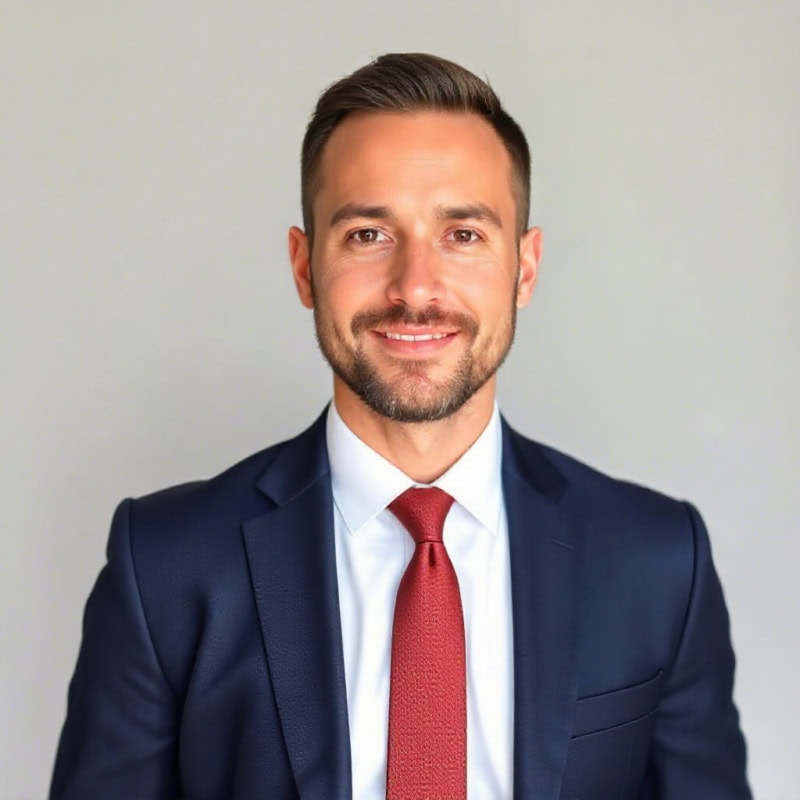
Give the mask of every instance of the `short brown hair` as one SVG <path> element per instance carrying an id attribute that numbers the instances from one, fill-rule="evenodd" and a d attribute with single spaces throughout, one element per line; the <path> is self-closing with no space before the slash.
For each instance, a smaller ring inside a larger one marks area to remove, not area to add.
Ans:
<path id="1" fill-rule="evenodd" d="M 511 158 L 513 187 L 516 200 L 518 234 L 527 228 L 530 200 L 530 153 L 523 130 L 503 108 L 498 97 L 489 84 L 466 69 L 452 62 L 429 54 L 417 53 L 395 53 L 383 55 L 329 86 L 318 100 L 303 140 L 301 163 L 301 192 L 304 225 L 309 238 L 313 241 L 313 200 L 320 187 L 320 165 L 324 147 L 336 127 L 350 114 L 357 111 L 393 112 L 444 111 L 475 113 L 485 119 L 500 137 Z"/>

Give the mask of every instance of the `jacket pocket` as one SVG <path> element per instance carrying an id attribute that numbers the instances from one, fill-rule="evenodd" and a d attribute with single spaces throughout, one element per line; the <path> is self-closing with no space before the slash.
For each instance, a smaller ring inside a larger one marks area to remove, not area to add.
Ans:
<path id="1" fill-rule="evenodd" d="M 653 677 L 641 682 L 609 692 L 578 699 L 576 703 L 572 729 L 572 739 L 630 723 L 654 713 L 658 706 L 663 671 L 659 670 Z"/>

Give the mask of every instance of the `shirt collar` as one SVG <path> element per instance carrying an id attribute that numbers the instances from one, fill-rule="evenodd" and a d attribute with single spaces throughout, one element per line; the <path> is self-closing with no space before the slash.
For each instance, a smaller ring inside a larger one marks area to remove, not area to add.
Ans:
<path id="1" fill-rule="evenodd" d="M 394 499 L 411 486 L 419 485 L 357 437 L 344 422 L 331 402 L 326 421 L 326 437 L 331 473 L 333 498 L 349 532 L 355 533 L 384 509 Z M 450 469 L 432 484 L 447 492 L 484 527 L 494 536 L 499 534 L 502 506 L 501 464 L 502 434 L 498 409 L 496 403 L 489 423 L 475 442 Z"/>

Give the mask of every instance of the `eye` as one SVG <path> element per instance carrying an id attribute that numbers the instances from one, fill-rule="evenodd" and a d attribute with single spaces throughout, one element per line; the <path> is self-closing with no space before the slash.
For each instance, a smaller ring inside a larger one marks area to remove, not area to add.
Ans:
<path id="1" fill-rule="evenodd" d="M 449 237 L 455 242 L 459 244 L 472 244 L 481 240 L 482 237 L 473 229 L 465 228 L 459 228 L 450 232 Z"/>
<path id="2" fill-rule="evenodd" d="M 370 245 L 385 241 L 387 237 L 383 232 L 376 228 L 363 228 L 351 232 L 347 237 L 348 241 L 352 241 L 359 245 Z"/>

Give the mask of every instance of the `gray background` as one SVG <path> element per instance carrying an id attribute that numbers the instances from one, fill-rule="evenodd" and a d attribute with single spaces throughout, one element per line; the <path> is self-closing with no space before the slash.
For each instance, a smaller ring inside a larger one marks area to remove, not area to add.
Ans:
<path id="1" fill-rule="evenodd" d="M 30 800 L 44 795 L 79 639 L 82 605 L 101 563 L 111 511 L 122 497 L 208 474 L 305 426 L 329 397 L 329 376 L 315 348 L 310 317 L 295 299 L 284 245 L 286 228 L 299 220 L 298 151 L 308 113 L 323 86 L 385 50 L 430 50 L 459 61 L 488 77 L 529 135 L 534 153 L 534 221 L 545 229 L 545 254 L 537 296 L 520 320 L 517 345 L 501 378 L 501 405 L 517 427 L 609 471 L 694 500 L 705 514 L 729 602 L 739 663 L 736 691 L 749 744 L 753 786 L 763 800 L 800 798 L 797 673 L 800 651 L 796 486 L 800 464 L 798 342 L 800 214 L 800 4 L 793 0 L 707 2 L 614 0 L 376 3 L 176 2 L 3 2 L 0 30 L 1 509 L 0 601 L 0 798 Z"/>

